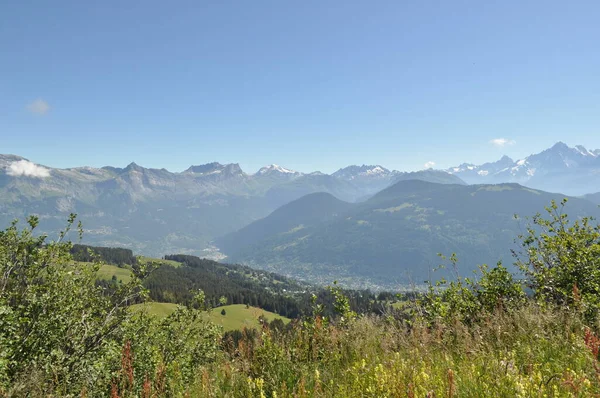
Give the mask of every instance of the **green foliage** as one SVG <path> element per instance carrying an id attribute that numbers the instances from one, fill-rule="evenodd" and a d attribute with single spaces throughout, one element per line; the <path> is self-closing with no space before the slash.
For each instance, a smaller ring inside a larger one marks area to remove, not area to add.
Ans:
<path id="1" fill-rule="evenodd" d="M 48 241 L 46 235 L 35 236 L 34 231 L 39 221 L 35 216 L 28 219 L 29 227 L 20 231 L 16 222 L 0 234 L 0 371 L 0 383 L 19 388 L 19 383 L 33 373 L 42 375 L 45 382 L 64 387 L 78 389 L 95 384 L 100 379 L 105 378 L 112 357 L 116 354 L 114 343 L 124 332 L 123 325 L 128 319 L 127 303 L 140 299 L 145 293 L 140 284 L 140 278 L 145 273 L 144 269 L 136 268 L 130 281 L 123 284 L 115 285 L 110 294 L 105 294 L 103 288 L 95 284 L 99 264 L 84 264 L 73 262 L 70 255 L 72 244 L 63 241 L 75 220 L 75 215 L 71 215 L 66 228 L 56 241 Z"/>
<path id="2" fill-rule="evenodd" d="M 131 267 L 121 267 L 114 265 L 105 264 L 101 264 L 98 271 L 97 275 L 98 279 L 103 280 L 116 280 L 116 282 L 126 282 L 130 280 L 132 276 L 132 272 Z"/>
<path id="3" fill-rule="evenodd" d="M 349 298 L 345 295 L 337 285 L 337 281 L 335 281 L 334 286 L 330 286 L 328 289 L 334 298 L 334 308 L 336 312 L 340 317 L 340 322 L 343 326 L 356 319 L 357 313 L 351 310 L 350 302 Z"/>
<path id="4" fill-rule="evenodd" d="M 592 351 L 595 336 L 586 332 L 576 314 L 541 308 L 532 302 L 510 312 L 502 312 L 477 325 L 467 326 L 461 323 L 429 325 L 417 322 L 411 325 L 391 322 L 379 317 L 361 317 L 344 326 L 334 323 L 324 323 L 317 316 L 308 328 L 298 323 L 282 335 L 266 328 L 261 335 L 239 333 L 237 345 L 226 350 L 229 360 L 208 372 L 214 376 L 198 383 L 198 396 L 266 397 L 479 397 L 593 396 L 600 392 L 599 365 Z"/>
<path id="5" fill-rule="evenodd" d="M 136 265 L 137 259 L 133 254 L 132 250 L 121 248 L 99 247 L 90 246 L 78 244 L 74 244 L 70 250 L 74 260 L 86 262 L 99 261 L 121 266 L 128 265 Z"/>
<path id="6" fill-rule="evenodd" d="M 225 306 L 214 308 L 207 314 L 205 314 L 206 318 L 211 320 L 211 322 L 219 326 L 225 331 L 238 330 L 256 328 L 260 328 L 259 318 L 263 318 L 269 321 L 278 319 L 285 324 L 289 323 L 290 319 L 275 314 L 256 307 L 252 307 L 239 304 L 234 304 Z M 132 310 L 138 312 L 146 312 L 147 314 L 155 316 L 159 318 L 163 318 L 171 314 L 178 308 L 178 304 L 168 303 L 148 302 L 131 306 Z M 222 310 L 226 310 L 226 316 L 221 315 Z"/>
<path id="7" fill-rule="evenodd" d="M 224 264 L 190 255 L 169 255 L 164 258 L 169 261 L 177 261 L 183 265 L 177 268 L 166 265 L 161 266 L 144 281 L 144 285 L 150 291 L 149 295 L 152 300 L 159 302 L 168 302 L 185 304 L 191 300 L 190 292 L 201 289 L 205 292 L 208 302 L 214 307 L 225 303 L 238 304 L 246 304 L 264 309 L 291 318 L 298 317 L 307 307 L 303 302 L 307 285 L 292 280 L 283 276 L 264 271 L 255 270 L 246 266 L 230 264 Z"/>
<path id="8" fill-rule="evenodd" d="M 600 312 L 600 228 L 591 217 L 583 217 L 572 222 L 564 212 L 567 198 L 559 203 L 553 202 L 546 208 L 547 218 L 542 217 L 539 213 L 532 218 L 532 224 L 528 226 L 526 233 L 520 236 L 523 250 L 515 254 L 517 258 L 517 264 L 526 276 L 530 288 L 534 291 L 537 298 L 558 305 L 581 309 L 590 322 L 598 319 Z"/>
<path id="9" fill-rule="evenodd" d="M 483 317 L 499 310 L 510 311 L 518 308 L 525 303 L 526 297 L 520 282 L 515 280 L 512 274 L 499 262 L 493 269 L 486 265 L 479 266 L 480 274 L 478 278 L 459 277 L 456 257 L 453 253 L 449 260 L 456 276 L 455 280 L 449 282 L 445 279 L 441 279 L 434 284 L 430 282 L 428 293 L 421 298 L 418 309 L 430 321 L 441 320 L 447 322 L 458 321 L 468 323 L 476 322 Z"/>
<path id="10" fill-rule="evenodd" d="M 166 395 L 173 396 L 184 393 L 184 386 L 192 383 L 199 368 L 216 360 L 218 352 L 218 345 L 221 332 L 220 328 L 206 320 L 206 313 L 211 309 L 205 306 L 204 292 L 200 291 L 195 294 L 192 302 L 187 306 L 177 306 L 176 310 L 166 317 L 161 318 L 150 316 L 144 312 L 137 313 L 128 327 L 125 341 L 130 342 L 132 352 L 136 355 L 132 362 L 133 374 L 138 376 L 125 390 L 130 393 L 136 391 L 142 390 L 147 379 L 153 380 L 154 388 L 162 390 Z"/>
<path id="11" fill-rule="evenodd" d="M 153 264 L 137 264 L 132 267 L 130 279 L 126 282 L 104 284 L 97 281 L 100 264 L 73 261 L 71 254 L 72 244 L 64 240 L 75 222 L 74 213 L 56 241 L 49 241 L 45 235 L 35 236 L 38 219 L 34 217 L 28 218 L 28 228 L 20 229 L 16 221 L 0 234 L 0 395 L 40 395 L 57 394 L 61 396 L 86 393 L 96 397 L 107 394 L 111 385 L 116 389 L 132 393 L 143 390 L 144 378 L 161 372 L 170 377 L 167 386 L 177 380 L 191 381 L 198 366 L 216 359 L 219 328 L 206 321 L 203 294 L 196 295 L 186 308 L 182 307 L 163 320 L 130 311 L 129 305 L 144 299 L 147 295 L 141 281 L 152 268 Z M 124 362 L 132 363 L 124 368 Z"/>

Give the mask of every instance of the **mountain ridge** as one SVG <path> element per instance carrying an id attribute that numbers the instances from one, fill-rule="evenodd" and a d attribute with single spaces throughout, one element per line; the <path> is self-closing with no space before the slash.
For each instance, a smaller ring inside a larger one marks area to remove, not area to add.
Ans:
<path id="1" fill-rule="evenodd" d="M 212 249 L 211 240 L 237 230 L 266 216 L 279 207 L 305 195 L 317 192 L 326 192 L 344 201 L 354 202 L 374 193 L 370 181 L 352 182 L 323 173 L 301 173 L 276 165 L 266 166 L 263 171 L 252 174 L 245 173 L 237 163 L 222 164 L 215 162 L 192 166 L 181 172 L 171 172 L 163 168 L 147 168 L 133 162 L 124 167 L 105 166 L 100 168 L 86 166 L 61 169 L 37 164 L 16 155 L 0 155 L 0 222 L 7 224 L 15 218 L 23 219 L 33 213 L 40 217 L 40 231 L 49 234 L 57 233 L 64 224 L 70 213 L 77 213 L 85 228 L 85 243 L 103 246 L 121 246 L 154 256 L 175 252 L 202 255 L 219 259 L 220 254 Z"/>
<path id="2" fill-rule="evenodd" d="M 458 166 L 443 170 L 459 177 L 469 184 L 516 182 L 534 188 L 552 192 L 560 192 L 570 195 L 577 196 L 600 190 L 600 149 L 589 150 L 581 145 L 570 147 L 561 140 L 549 148 L 516 161 L 506 156 L 495 162 L 490 162 L 479 165 L 464 163 Z"/>
<path id="3" fill-rule="evenodd" d="M 546 191 L 563 191 L 562 187 L 569 184 L 587 189 L 565 189 L 566 194 L 576 191 L 577 195 L 599 191 L 600 169 L 595 165 L 600 156 L 600 150 L 588 150 L 582 147 L 570 148 L 565 143 L 557 143 L 553 147 L 522 160 L 514 161 L 508 157 L 479 166 L 464 163 L 462 169 L 436 170 L 429 169 L 416 172 L 403 172 L 388 169 L 380 164 L 347 166 L 331 174 L 316 172 L 302 173 L 274 164 L 260 168 L 264 172 L 247 173 L 236 163 L 211 162 L 193 165 L 181 172 L 172 172 L 163 168 L 147 168 L 133 162 L 124 167 L 105 166 L 100 168 L 86 166 L 66 168 L 54 168 L 39 164 L 17 155 L 0 155 L 0 222 L 7 224 L 15 218 L 23 219 L 33 213 L 40 217 L 40 232 L 55 234 L 64 224 L 70 213 L 77 213 L 85 227 L 85 243 L 104 246 L 122 246 L 154 256 L 175 252 L 187 253 L 219 259 L 222 255 L 212 245 L 213 240 L 231 233 L 267 216 L 281 206 L 312 193 L 325 192 L 345 202 L 365 202 L 387 188 L 402 180 L 416 179 L 439 183 L 463 185 L 467 182 L 480 184 L 515 182 Z M 525 181 L 510 174 L 513 169 L 521 174 L 535 166 L 537 171 Z M 557 162 L 556 168 L 546 166 Z"/>
<path id="4" fill-rule="evenodd" d="M 365 202 L 358 203 L 336 217 L 295 230 L 273 234 L 235 252 L 224 251 L 232 261 L 324 284 L 336 280 L 353 287 L 391 288 L 421 282 L 429 277 L 431 270 L 442 262 L 435 253 L 449 254 L 457 253 L 461 273 L 468 273 L 482 263 L 494 264 L 501 260 L 511 269 L 512 258 L 511 247 L 518 249 L 514 241 L 523 230 L 525 221 L 513 216 L 528 217 L 533 216 L 553 200 L 560 201 L 565 196 L 533 189 L 514 183 L 469 185 L 451 184 L 439 184 L 417 180 L 405 180 L 385 189 Z M 586 215 L 599 216 L 600 209 L 590 201 L 571 197 L 565 211 L 573 218 Z"/>

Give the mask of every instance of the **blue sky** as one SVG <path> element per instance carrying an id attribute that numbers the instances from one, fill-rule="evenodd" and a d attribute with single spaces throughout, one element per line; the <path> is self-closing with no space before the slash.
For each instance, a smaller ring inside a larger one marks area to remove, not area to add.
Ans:
<path id="1" fill-rule="evenodd" d="M 422 169 L 427 161 L 444 168 L 466 161 L 478 163 L 497 159 L 503 154 L 518 158 L 542 150 L 558 140 L 600 149 L 600 2 L 596 1 L 340 1 L 105 1 L 98 2 L 72 1 L 2 2 L 0 8 L 0 153 L 14 153 L 53 167 L 125 165 L 132 161 L 147 167 L 163 167 L 175 171 L 210 161 L 237 162 L 248 172 L 273 162 L 302 171 L 331 171 L 350 164 L 379 164 L 399 170 Z M 506 139 L 504 146 L 491 144 L 493 139 Z"/>

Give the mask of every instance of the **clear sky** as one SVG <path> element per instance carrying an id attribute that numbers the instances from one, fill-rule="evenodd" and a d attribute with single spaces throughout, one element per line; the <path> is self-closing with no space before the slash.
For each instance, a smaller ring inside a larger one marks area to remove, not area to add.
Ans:
<path id="1" fill-rule="evenodd" d="M 478 163 L 497 159 L 503 154 L 518 158 L 551 146 L 556 140 L 600 149 L 600 1 L 359 1 L 163 1 L 39 1 L 0 1 L 0 153 L 15 153 L 51 167 L 125 165 L 132 161 L 147 167 L 164 167 L 173 171 L 212 161 L 239 163 L 249 173 L 270 162 L 302 171 L 331 171 L 350 164 L 379 164 L 398 170 L 422 169 L 427 161 L 444 168 L 466 161 Z"/>

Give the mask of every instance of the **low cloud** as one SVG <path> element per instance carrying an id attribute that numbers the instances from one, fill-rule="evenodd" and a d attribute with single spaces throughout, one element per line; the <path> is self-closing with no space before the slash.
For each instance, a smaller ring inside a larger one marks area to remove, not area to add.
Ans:
<path id="1" fill-rule="evenodd" d="M 516 141 L 507 139 L 505 138 L 495 138 L 497 139 L 493 139 L 489 142 L 493 145 L 497 147 L 501 147 L 510 146 L 516 144 Z"/>
<path id="2" fill-rule="evenodd" d="M 27 105 L 27 108 L 31 113 L 39 115 L 43 115 L 47 114 L 50 110 L 50 105 L 45 100 L 41 99 L 36 99 L 31 103 Z"/>
<path id="3" fill-rule="evenodd" d="M 436 164 L 436 163 L 432 161 L 429 161 L 425 163 L 424 166 L 426 169 L 433 168 Z"/>
<path id="4" fill-rule="evenodd" d="M 7 171 L 8 175 L 17 177 L 22 176 L 40 178 L 45 178 L 50 176 L 50 171 L 43 167 L 26 160 L 20 160 L 12 163 L 8 166 Z"/>

